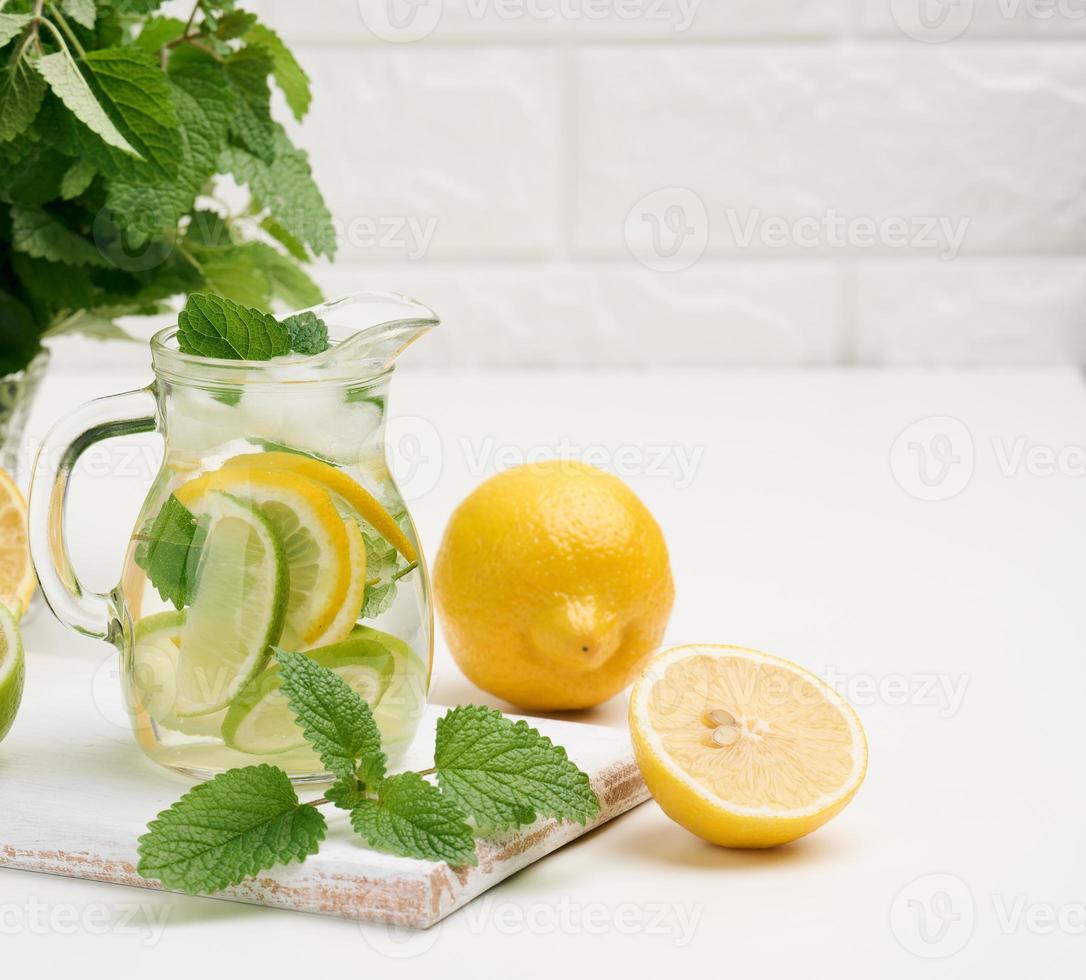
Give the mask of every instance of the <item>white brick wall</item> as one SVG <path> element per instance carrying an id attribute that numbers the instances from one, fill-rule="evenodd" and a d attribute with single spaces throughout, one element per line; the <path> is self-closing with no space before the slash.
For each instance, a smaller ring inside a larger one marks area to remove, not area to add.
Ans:
<path id="1" fill-rule="evenodd" d="M 318 273 L 328 291 L 393 287 L 425 299 L 445 316 L 447 325 L 410 355 L 419 363 L 469 365 L 691 365 L 1081 363 L 1086 357 L 1086 0 L 671 0 L 417 0 L 415 27 L 433 28 L 421 41 L 389 42 L 385 0 L 260 0 L 261 11 L 295 48 L 316 87 L 313 113 L 295 133 L 307 149 L 345 239 L 338 260 Z"/>

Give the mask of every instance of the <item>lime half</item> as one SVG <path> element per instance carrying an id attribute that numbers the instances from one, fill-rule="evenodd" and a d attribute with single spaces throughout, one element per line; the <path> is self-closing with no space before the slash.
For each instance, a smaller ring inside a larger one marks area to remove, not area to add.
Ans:
<path id="1" fill-rule="evenodd" d="M 186 717 L 210 714 L 228 705 L 262 668 L 281 634 L 290 590 L 289 575 L 282 544 L 267 519 L 253 507 L 223 492 L 213 490 L 201 496 L 197 517 L 208 525 L 196 578 L 195 592 L 182 629 L 177 675 L 176 715 Z"/>
<path id="2" fill-rule="evenodd" d="M 239 751 L 256 755 L 270 755 L 302 747 L 306 742 L 281 689 L 282 681 L 278 662 L 273 662 L 246 687 L 228 711 L 222 726 L 222 734 L 227 745 Z M 388 649 L 368 636 L 353 635 L 345 641 L 307 652 L 307 656 L 320 666 L 330 669 L 373 708 L 378 706 L 394 675 L 395 659 Z"/>
<path id="3" fill-rule="evenodd" d="M 373 714 L 387 747 L 402 746 L 413 738 L 418 725 L 418 720 L 427 704 L 429 681 L 429 665 L 406 642 L 395 636 L 366 626 L 358 626 L 354 635 L 378 643 L 391 653 L 394 663 L 394 675 L 388 689 Z"/>
<path id="4" fill-rule="evenodd" d="M 19 708 L 23 692 L 25 672 L 23 647 L 20 632 L 15 618 L 5 605 L 0 604 L 0 741 L 4 738 L 12 726 Z"/>

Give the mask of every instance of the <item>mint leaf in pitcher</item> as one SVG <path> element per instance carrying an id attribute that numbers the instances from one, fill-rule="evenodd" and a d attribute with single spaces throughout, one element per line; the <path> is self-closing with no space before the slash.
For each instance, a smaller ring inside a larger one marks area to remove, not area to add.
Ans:
<path id="1" fill-rule="evenodd" d="M 209 293 L 192 293 L 178 319 L 178 341 L 182 352 L 213 358 L 243 360 L 267 360 L 290 353 L 290 337 L 288 329 L 273 316 Z"/>
<path id="2" fill-rule="evenodd" d="M 147 573 L 149 579 L 162 598 L 181 609 L 187 605 L 194 583 L 203 536 L 195 516 L 172 494 L 156 516 L 140 532 L 134 558 L 137 565 Z"/>
<path id="3" fill-rule="evenodd" d="M 306 355 L 315 355 L 325 351 L 329 348 L 327 324 L 310 310 L 288 317 L 281 322 L 287 327 L 290 335 L 291 348 L 294 352 Z"/>
<path id="4" fill-rule="evenodd" d="M 328 348 L 328 331 L 325 322 L 311 312 L 292 315 L 281 322 L 272 315 L 210 293 L 192 293 L 178 319 L 178 344 L 183 353 L 220 359 L 264 361 L 294 353 L 306 355 L 318 354 Z"/>

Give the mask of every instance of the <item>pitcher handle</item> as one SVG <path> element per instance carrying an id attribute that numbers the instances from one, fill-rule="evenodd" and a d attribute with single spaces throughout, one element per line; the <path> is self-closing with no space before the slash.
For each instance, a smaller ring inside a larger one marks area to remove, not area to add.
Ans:
<path id="1" fill-rule="evenodd" d="M 78 461 L 85 451 L 102 440 L 158 430 L 157 401 L 152 387 L 99 398 L 83 405 L 57 422 L 47 435 L 38 453 L 30 488 L 28 521 L 31 557 L 46 601 L 57 618 L 75 631 L 94 638 L 113 641 L 119 626 L 109 596 L 84 589 L 72 565 L 66 539 L 66 508 L 71 475 Z"/>

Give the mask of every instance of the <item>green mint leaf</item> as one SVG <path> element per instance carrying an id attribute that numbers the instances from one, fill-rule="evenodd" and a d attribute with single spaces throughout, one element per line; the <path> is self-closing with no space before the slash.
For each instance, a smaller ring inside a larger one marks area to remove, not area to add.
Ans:
<path id="1" fill-rule="evenodd" d="M 245 40 L 249 43 L 264 47 L 271 53 L 273 64 L 273 76 L 295 118 L 300 122 L 308 111 L 311 101 L 310 83 L 308 77 L 295 58 L 278 35 L 270 29 L 260 24 L 256 24 L 245 32 Z"/>
<path id="2" fill-rule="evenodd" d="M 389 609 L 395 601 L 397 594 L 397 586 L 395 582 L 389 581 L 382 581 L 375 584 L 367 584 L 364 593 L 363 605 L 360 614 L 360 618 L 367 619 L 373 619 L 381 615 Z"/>
<path id="3" fill-rule="evenodd" d="M 290 346 L 289 332 L 273 316 L 209 293 L 192 293 L 178 318 L 178 339 L 181 352 L 216 358 L 248 360 L 266 360 L 289 353 Z"/>
<path id="4" fill-rule="evenodd" d="M 60 187 L 61 197 L 65 200 L 72 200 L 84 192 L 91 184 L 96 174 L 95 168 L 86 160 L 80 159 L 74 162 L 65 173 L 62 179 Z"/>
<path id="5" fill-rule="evenodd" d="M 94 28 L 97 16 L 97 12 L 94 0 L 60 0 L 60 7 L 64 13 L 81 26 L 89 30 Z"/>
<path id="6" fill-rule="evenodd" d="M 161 16 L 157 16 L 147 20 L 140 29 L 139 33 L 135 39 L 134 44 L 144 50 L 149 51 L 157 55 L 166 44 L 181 36 L 184 32 L 185 25 L 183 21 L 177 18 Z"/>
<path id="7" fill-rule="evenodd" d="M 166 77 L 152 55 L 133 46 L 123 48 L 109 48 L 88 53 L 84 61 L 100 94 L 100 101 L 113 118 L 123 123 L 128 140 L 153 168 L 167 178 L 176 177 L 182 148 L 177 113 Z"/>
<path id="8" fill-rule="evenodd" d="M 335 230 L 323 198 L 313 179 L 306 154 L 294 147 L 280 127 L 276 127 L 274 151 L 274 160 L 270 165 L 240 147 L 227 147 L 220 161 L 220 169 L 233 174 L 240 183 L 247 184 L 254 195 L 271 213 L 281 227 L 296 240 L 307 244 L 316 255 L 333 256 L 336 248 Z"/>
<path id="9" fill-rule="evenodd" d="M 101 301 L 102 293 L 91 278 L 91 269 L 71 266 L 32 257 L 22 252 L 13 252 L 10 257 L 11 267 L 41 321 L 50 321 L 59 310 L 79 310 L 95 304 Z M 52 334 L 47 329 L 43 334 L 43 339 Z M 66 315 L 65 321 L 71 318 Z"/>
<path id="10" fill-rule="evenodd" d="M 366 786 L 354 777 L 340 777 L 325 793 L 325 797 L 337 807 L 348 811 L 352 810 L 360 803 L 367 799 Z"/>
<path id="11" fill-rule="evenodd" d="M 274 217 L 269 215 L 262 220 L 261 227 L 266 233 L 286 248 L 287 252 L 301 263 L 309 262 L 309 256 L 304 245 L 284 229 Z"/>
<path id="12" fill-rule="evenodd" d="M 12 248 L 34 257 L 75 266 L 89 266 L 108 267 L 111 265 L 94 244 L 67 228 L 51 215 L 41 210 L 18 207 L 12 207 L 11 212 L 12 234 Z"/>
<path id="13" fill-rule="evenodd" d="M 600 804 L 585 774 L 568 759 L 566 752 L 523 721 L 514 723 L 497 711 L 484 707 L 466 706 L 453 709 L 437 722 L 435 765 L 442 790 L 484 828 L 502 829 L 534 822 L 538 817 L 553 817 L 585 823 L 599 814 Z"/>
<path id="14" fill-rule="evenodd" d="M 245 306 L 265 309 L 271 305 L 271 286 L 267 274 L 256 263 L 250 244 L 203 250 L 197 253 L 208 290 Z"/>
<path id="15" fill-rule="evenodd" d="M 138 159 L 143 159 L 139 151 L 125 138 L 106 112 L 66 49 L 37 59 L 31 63 L 66 108 L 81 122 L 107 144 Z"/>
<path id="16" fill-rule="evenodd" d="M 180 150 L 175 177 L 167 178 L 157 173 L 150 175 L 137 171 L 110 182 L 107 204 L 125 229 L 127 239 L 131 246 L 138 247 L 173 230 L 184 215 L 190 212 L 205 183 L 215 174 L 219 155 L 225 145 L 233 103 L 233 97 L 224 73 L 208 59 L 201 61 L 188 61 L 171 69 L 167 85 L 180 125 Z M 253 302 L 248 297 L 244 298 L 222 291 L 238 301 Z"/>
<path id="17" fill-rule="evenodd" d="M 0 375 L 12 374 L 23 369 L 41 349 L 38 329 L 31 313 L 22 302 L 0 289 Z"/>
<path id="18" fill-rule="evenodd" d="M 246 245 L 251 262 L 266 276 L 268 288 L 271 296 L 282 301 L 289 306 L 295 308 L 315 305 L 323 300 L 323 295 L 320 289 L 298 265 L 295 261 L 263 242 L 253 242 Z"/>
<path id="19" fill-rule="evenodd" d="M 172 494 L 155 517 L 141 530 L 134 558 L 138 566 L 146 572 L 150 581 L 164 600 L 171 602 L 179 609 L 186 606 L 194 588 L 198 559 L 202 545 L 202 535 L 196 517 Z"/>
<path id="20" fill-rule="evenodd" d="M 272 766 L 263 765 L 228 771 L 196 786 L 149 824 L 148 832 L 139 839 L 139 872 L 144 878 L 160 880 L 165 887 L 193 894 L 216 892 L 279 864 L 301 861 L 317 851 L 326 833 L 325 817 L 313 806 L 301 805 L 286 773 Z"/>
<path id="21" fill-rule="evenodd" d="M 306 355 L 315 355 L 327 350 L 329 346 L 328 339 L 328 329 L 326 323 L 310 310 L 286 318 L 282 322 L 290 331 L 292 351 Z"/>
<path id="22" fill-rule="evenodd" d="M 267 77 L 274 70 L 274 60 L 270 51 L 263 47 L 250 45 L 230 54 L 224 63 L 227 76 L 236 95 L 236 106 L 231 122 L 231 134 L 251 153 L 266 164 L 271 164 L 276 156 L 276 126 L 271 117 L 271 95 Z"/>
<path id="23" fill-rule="evenodd" d="M 478 864 L 473 833 L 463 811 L 436 788 L 416 773 L 408 772 L 386 779 L 378 788 L 378 800 L 363 800 L 351 812 L 351 822 L 356 832 L 368 842 L 371 847 L 397 855 L 433 861 L 443 861 L 452 866 L 473 865 Z"/>
<path id="24" fill-rule="evenodd" d="M 0 13 L 0 46 L 6 45 L 11 40 L 23 31 L 33 18 L 31 14 L 6 14 Z"/>
<path id="25" fill-rule="evenodd" d="M 327 770 L 339 777 L 352 777 L 356 775 L 368 786 L 376 786 L 385 774 L 386 759 L 381 749 L 381 737 L 368 704 L 339 677 L 330 670 L 319 666 L 305 654 L 276 651 L 282 678 L 282 689 L 306 739 L 318 753 Z"/>
<path id="26" fill-rule="evenodd" d="M 227 13 L 218 21 L 215 31 L 216 36 L 222 40 L 231 40 L 245 35 L 256 22 L 256 15 L 242 10 L 234 10 Z"/>
<path id="27" fill-rule="evenodd" d="M 0 142 L 11 140 L 27 129 L 38 114 L 46 89 L 45 79 L 22 60 L 13 66 L 0 70 Z"/>
<path id="28" fill-rule="evenodd" d="M 367 530 L 368 526 L 361 529 L 367 557 L 366 574 L 369 581 L 365 589 L 360 617 L 364 619 L 373 619 L 387 611 L 395 601 L 397 594 L 397 582 L 391 578 L 398 569 L 400 557 L 395 548 L 383 537 L 373 530 Z"/>

